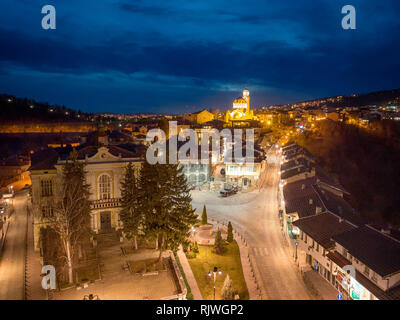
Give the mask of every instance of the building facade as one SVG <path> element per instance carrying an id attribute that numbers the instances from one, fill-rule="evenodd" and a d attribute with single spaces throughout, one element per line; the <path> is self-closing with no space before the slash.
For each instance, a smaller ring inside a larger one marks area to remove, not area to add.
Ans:
<path id="1" fill-rule="evenodd" d="M 138 175 L 142 161 L 143 149 L 134 150 L 127 150 L 117 146 L 99 147 L 94 147 L 90 146 L 78 150 L 78 161 L 85 163 L 86 181 L 90 186 L 91 216 L 91 229 L 97 233 L 104 233 L 119 229 L 121 225 L 119 214 L 121 202 L 121 181 L 123 177 L 125 168 L 129 162 L 133 163 L 136 172 Z M 49 220 L 53 214 L 54 206 L 58 198 L 62 181 L 63 167 L 67 161 L 65 155 L 53 154 L 43 160 L 32 165 L 30 169 L 32 184 L 32 206 L 34 218 L 34 244 L 35 250 L 39 250 L 41 245 L 40 240 L 41 229 L 46 228 Z"/>

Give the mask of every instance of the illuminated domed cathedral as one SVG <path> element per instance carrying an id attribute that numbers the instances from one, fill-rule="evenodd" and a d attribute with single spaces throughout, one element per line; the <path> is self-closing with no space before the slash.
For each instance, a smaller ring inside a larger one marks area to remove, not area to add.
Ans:
<path id="1" fill-rule="evenodd" d="M 225 122 L 231 125 L 245 125 L 249 122 L 254 119 L 253 111 L 250 111 L 250 99 L 249 92 L 246 88 L 243 91 L 243 96 L 238 98 L 234 100 L 232 109 L 227 111 L 225 117 Z"/>

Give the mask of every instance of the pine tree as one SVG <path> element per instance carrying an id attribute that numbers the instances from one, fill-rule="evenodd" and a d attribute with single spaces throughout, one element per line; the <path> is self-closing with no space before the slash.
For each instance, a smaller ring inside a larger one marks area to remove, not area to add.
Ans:
<path id="1" fill-rule="evenodd" d="M 231 241 L 232 243 L 234 238 L 233 235 L 233 230 L 231 222 L 229 220 L 228 227 L 227 242 L 231 243 Z"/>
<path id="2" fill-rule="evenodd" d="M 217 234 L 216 232 L 214 247 L 216 253 L 219 254 L 223 254 L 224 252 L 223 240 L 222 239 L 221 231 L 218 228 Z"/>
<path id="3" fill-rule="evenodd" d="M 145 161 L 142 166 L 140 177 L 139 207 L 143 215 L 143 229 L 146 237 L 155 240 L 157 244 L 157 248 L 160 252 L 159 260 L 163 251 L 168 250 L 176 251 L 180 245 L 186 240 L 189 234 L 190 228 L 196 221 L 196 216 L 193 209 L 191 209 L 191 201 L 190 190 L 187 185 L 186 178 L 182 172 L 182 168 L 177 164 L 158 164 L 151 165 Z"/>
<path id="4" fill-rule="evenodd" d="M 135 176 L 135 172 L 134 167 L 130 161 L 125 170 L 124 176 L 121 182 L 121 206 L 120 217 L 123 224 L 123 230 L 126 238 L 134 241 L 134 245 L 136 250 L 138 249 L 137 242 L 137 237 L 140 233 L 141 229 L 141 225 L 143 220 L 142 214 L 138 207 L 138 195 L 137 180 Z"/>
<path id="5" fill-rule="evenodd" d="M 55 231 L 59 238 L 62 246 L 64 257 L 67 266 L 69 283 L 73 283 L 73 278 L 74 256 L 76 252 L 77 243 L 86 235 L 90 234 L 90 214 L 89 187 L 86 183 L 85 177 L 84 164 L 78 161 L 76 149 L 74 149 L 63 168 L 62 177 L 62 184 L 58 194 L 52 217 L 48 217 L 48 225 Z"/>
<path id="6" fill-rule="evenodd" d="M 202 225 L 206 225 L 208 223 L 208 219 L 207 214 L 206 207 L 204 204 L 203 208 L 202 217 Z"/>
<path id="7" fill-rule="evenodd" d="M 194 253 L 199 253 L 199 250 L 197 241 L 195 241 L 193 245 L 192 250 Z"/>
<path id="8" fill-rule="evenodd" d="M 221 293 L 222 300 L 233 300 L 235 296 L 234 290 L 232 285 L 232 281 L 229 276 L 228 274 L 225 279 Z"/>

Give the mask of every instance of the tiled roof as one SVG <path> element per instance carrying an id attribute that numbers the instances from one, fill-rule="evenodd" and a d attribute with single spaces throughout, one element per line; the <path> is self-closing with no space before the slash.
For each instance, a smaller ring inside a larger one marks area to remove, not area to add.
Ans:
<path id="1" fill-rule="evenodd" d="M 321 167 L 317 166 L 316 167 L 316 176 L 317 176 L 319 181 L 328 185 L 343 192 L 344 193 L 349 194 L 348 191 L 345 190 L 343 186 L 342 186 L 327 174 Z"/>
<path id="2" fill-rule="evenodd" d="M 368 226 L 364 226 L 333 236 L 333 239 L 347 250 L 353 256 L 366 265 L 371 269 L 383 277 L 400 272 L 400 242 Z"/>
<path id="3" fill-rule="evenodd" d="M 333 235 L 339 234 L 343 232 L 351 230 L 355 228 L 354 226 L 344 221 L 341 222 L 338 217 L 328 212 L 327 212 L 311 216 L 297 220 L 293 224 L 312 238 L 318 243 L 327 249 L 333 248 L 335 244 L 331 239 Z"/>
<path id="4" fill-rule="evenodd" d="M 289 152 L 286 154 L 284 154 L 286 160 L 290 160 L 300 156 L 302 156 L 306 157 L 310 159 L 314 159 L 314 156 L 309 152 L 305 149 L 300 148 L 300 149 L 293 151 Z"/>
<path id="5" fill-rule="evenodd" d="M 312 178 L 309 178 L 290 183 L 286 184 L 283 188 L 284 201 L 289 200 L 296 198 L 316 193 L 312 187 L 312 185 L 316 183 L 316 178 L 314 177 L 310 177 Z"/>
<path id="6" fill-rule="evenodd" d="M 281 174 L 281 179 L 287 179 L 303 173 L 307 172 L 311 173 L 312 169 L 307 167 L 302 166 L 304 167 L 299 167 L 291 169 L 286 171 Z"/>
<path id="7" fill-rule="evenodd" d="M 284 171 L 299 167 L 299 166 L 303 166 L 308 167 L 308 168 L 312 166 L 312 162 L 303 157 L 295 159 L 294 159 L 284 163 L 281 166 L 281 171 Z"/>
<path id="8" fill-rule="evenodd" d="M 385 291 L 380 288 L 370 280 L 357 270 L 356 271 L 356 281 L 358 282 L 366 289 L 379 299 L 382 300 L 400 300 L 400 286 L 398 285 L 386 291 Z M 346 265 L 351 265 L 350 261 L 346 259 L 336 251 L 332 252 L 329 252 L 327 255 L 328 258 L 341 268 Z"/>
<path id="9" fill-rule="evenodd" d="M 35 170 L 50 170 L 55 169 L 55 164 L 56 164 L 59 157 L 59 154 L 52 148 L 47 148 L 49 149 L 42 150 L 35 153 L 31 158 L 31 166 L 28 170 L 30 171 Z"/>
<path id="10" fill-rule="evenodd" d="M 287 214 L 291 214 L 297 212 L 300 219 L 308 216 L 315 215 L 317 210 L 316 209 L 318 206 L 324 212 L 323 206 L 321 202 L 316 194 L 311 194 L 309 195 L 295 198 L 288 200 L 285 199 L 285 208 Z"/>
<path id="11" fill-rule="evenodd" d="M 341 197 L 334 194 L 322 188 L 317 185 L 312 186 L 316 192 L 323 203 L 326 210 L 331 212 L 354 224 L 358 226 L 364 225 L 366 222 L 366 220 L 357 215 L 354 210 L 347 201 L 346 201 Z"/>

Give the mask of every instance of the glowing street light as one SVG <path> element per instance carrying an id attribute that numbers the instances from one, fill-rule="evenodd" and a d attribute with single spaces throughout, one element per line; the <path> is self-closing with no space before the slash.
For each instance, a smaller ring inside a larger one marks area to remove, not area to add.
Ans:
<path id="1" fill-rule="evenodd" d="M 220 276 L 222 274 L 222 270 L 221 269 L 217 270 L 219 269 L 215 266 L 213 270 L 214 280 L 214 300 L 215 300 L 216 284 L 216 280 L 217 272 Z M 211 271 L 209 271 L 208 274 L 209 277 L 211 277 Z"/>

